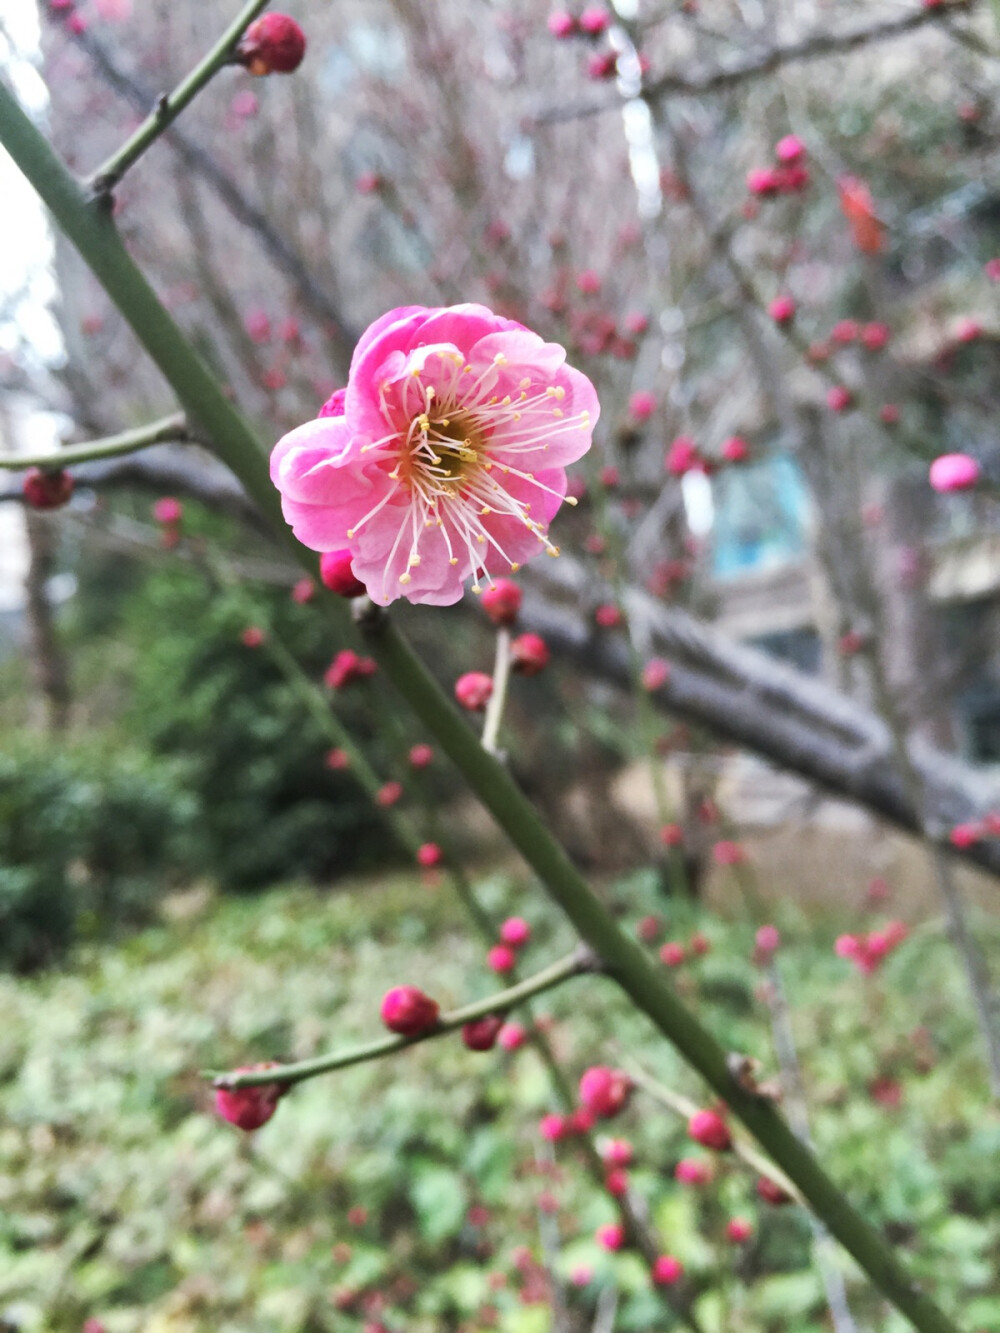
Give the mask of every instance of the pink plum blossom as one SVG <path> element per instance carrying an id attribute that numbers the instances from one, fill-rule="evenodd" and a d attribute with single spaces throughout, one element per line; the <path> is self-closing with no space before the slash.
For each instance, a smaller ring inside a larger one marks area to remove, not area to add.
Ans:
<path id="1" fill-rule="evenodd" d="M 281 494 L 284 515 L 300 542 L 317 551 L 349 550 L 353 572 L 376 602 L 385 605 L 402 596 L 414 602 L 448 606 L 462 598 L 464 581 L 511 571 L 541 551 L 558 554 L 548 537 L 548 526 L 566 495 L 566 467 L 587 452 L 600 406 L 590 380 L 566 364 L 564 349 L 477 304 L 445 308 L 405 307 L 391 311 L 368 328 L 354 352 L 342 415 L 322 417 L 296 428 L 276 445 L 271 458 L 271 478 Z"/>

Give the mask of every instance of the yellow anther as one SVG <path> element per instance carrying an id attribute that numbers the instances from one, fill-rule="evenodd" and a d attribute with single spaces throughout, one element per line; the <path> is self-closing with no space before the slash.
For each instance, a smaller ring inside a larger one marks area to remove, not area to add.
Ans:
<path id="1" fill-rule="evenodd" d="M 355 535 L 355 529 L 348 529 L 346 534 L 349 539 L 353 539 Z"/>
<path id="2" fill-rule="evenodd" d="M 449 565 L 454 566 L 458 564 L 458 559 L 455 557 L 451 557 L 449 560 Z"/>
<path id="3" fill-rule="evenodd" d="M 503 366 L 507 364 L 507 357 L 502 353 L 497 353 L 494 358 L 494 364 Z"/>
<path id="4" fill-rule="evenodd" d="M 404 585 L 409 584 L 412 580 L 410 573 L 405 573 L 399 577 L 399 583 Z"/>
<path id="5" fill-rule="evenodd" d="M 577 506 L 578 502 L 577 498 L 572 496 L 565 496 L 565 503 L 573 507 Z"/>
<path id="6" fill-rule="evenodd" d="M 511 564 L 510 569 L 512 573 L 518 572 L 521 567 L 519 563 L 515 562 Z"/>
<path id="7" fill-rule="evenodd" d="M 564 413 L 561 408 L 552 409 L 552 415 L 557 418 L 564 418 Z"/>
<path id="8" fill-rule="evenodd" d="M 421 557 L 416 554 L 411 554 L 408 560 L 408 567 L 413 568 L 419 566 L 421 562 Z"/>

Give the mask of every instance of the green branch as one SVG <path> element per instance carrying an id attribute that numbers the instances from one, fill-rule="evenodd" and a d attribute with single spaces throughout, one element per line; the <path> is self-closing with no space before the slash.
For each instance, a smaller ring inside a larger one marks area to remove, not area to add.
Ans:
<path id="1" fill-rule="evenodd" d="M 45 454 L 35 455 L 0 455 L 0 469 L 19 470 L 35 467 L 45 469 L 62 468 L 74 464 L 110 458 L 135 452 L 158 444 L 172 442 L 189 442 L 192 438 L 183 415 L 175 414 L 145 426 L 126 431 L 117 435 L 65 447 Z"/>
<path id="2" fill-rule="evenodd" d="M 160 98 L 154 109 L 119 149 L 100 166 L 91 179 L 92 188 L 97 195 L 105 195 L 117 184 L 128 170 L 156 141 L 219 70 L 232 61 L 238 43 L 246 28 L 265 7 L 268 0 L 249 0 L 229 27 L 206 55 L 171 93 Z"/>
<path id="3" fill-rule="evenodd" d="M 319 1075 L 389 1056 L 416 1044 L 451 1033 L 468 1023 L 505 1013 L 519 1004 L 556 987 L 572 978 L 595 970 L 595 960 L 589 950 L 576 949 L 572 954 L 505 990 L 441 1016 L 436 1025 L 428 1031 L 412 1037 L 390 1036 L 345 1051 L 332 1053 L 292 1064 L 274 1066 L 265 1070 L 205 1075 L 212 1078 L 214 1087 L 230 1089 L 276 1083 L 291 1085 Z"/>
<path id="4" fill-rule="evenodd" d="M 805 1145 L 796 1138 L 773 1105 L 745 1090 L 731 1074 L 723 1048 L 687 1008 L 636 942 L 627 936 L 540 821 L 537 812 L 495 758 L 489 756 L 409 646 L 384 616 L 375 614 L 365 627 L 374 654 L 391 682 L 463 774 L 466 781 L 537 874 L 541 883 L 633 1001 L 752 1133 L 882 1293 L 920 1333 L 959 1333 L 956 1325 L 916 1284 L 883 1236 L 843 1196 Z M 165 375 L 191 419 L 203 427 L 216 450 L 309 571 L 315 573 L 317 560 L 291 539 L 281 514 L 277 493 L 271 485 L 261 443 L 200 360 L 128 254 L 107 217 L 95 209 L 9 91 L 0 82 L 0 138 Z"/>

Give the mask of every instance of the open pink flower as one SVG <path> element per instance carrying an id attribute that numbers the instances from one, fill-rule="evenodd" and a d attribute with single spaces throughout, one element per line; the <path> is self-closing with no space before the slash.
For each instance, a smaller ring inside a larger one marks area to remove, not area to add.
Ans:
<path id="1" fill-rule="evenodd" d="M 548 537 L 548 525 L 566 496 L 566 467 L 587 452 L 600 406 L 590 380 L 565 364 L 564 349 L 477 304 L 444 308 L 406 307 L 391 311 L 367 329 L 354 352 L 342 415 L 320 418 L 297 428 L 279 442 L 271 457 L 271 478 L 281 493 L 284 514 L 300 542 L 318 551 L 349 550 L 352 570 L 375 602 L 385 605 L 402 596 L 414 602 L 448 606 L 461 598 L 465 579 L 506 573 L 543 550 L 558 554 Z"/>

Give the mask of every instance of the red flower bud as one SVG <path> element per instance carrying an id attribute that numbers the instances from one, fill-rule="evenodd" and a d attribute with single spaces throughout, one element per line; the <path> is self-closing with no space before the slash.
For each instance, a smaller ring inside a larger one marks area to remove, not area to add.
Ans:
<path id="1" fill-rule="evenodd" d="M 510 579 L 500 578 L 484 590 L 480 600 L 484 610 L 492 622 L 499 626 L 508 626 L 514 623 L 520 610 L 522 599 L 522 592 L 519 586 Z"/>
<path id="2" fill-rule="evenodd" d="M 596 1066 L 586 1070 L 579 1082 L 579 1096 L 582 1107 L 600 1118 L 611 1118 L 624 1109 L 633 1087 L 627 1073 L 602 1066 Z"/>
<path id="3" fill-rule="evenodd" d="M 416 858 L 419 865 L 424 868 L 432 868 L 437 866 L 443 861 L 443 853 L 441 848 L 437 843 L 430 842 L 421 845 L 416 854 Z"/>
<path id="4" fill-rule="evenodd" d="M 542 637 L 533 633 L 525 633 L 516 637 L 511 644 L 511 657 L 512 669 L 519 674 L 527 676 L 537 675 L 548 665 L 550 653 L 547 645 Z"/>
<path id="5" fill-rule="evenodd" d="M 456 682 L 454 690 L 456 700 L 464 708 L 470 711 L 483 711 L 493 691 L 493 682 L 492 677 L 482 672 L 473 671 L 463 674 Z"/>
<path id="6" fill-rule="evenodd" d="M 462 1027 L 462 1038 L 465 1045 L 468 1049 L 480 1052 L 492 1049 L 503 1026 L 503 1019 L 495 1014 L 466 1024 Z"/>
<path id="7" fill-rule="evenodd" d="M 286 1085 L 278 1083 L 269 1083 L 260 1085 L 229 1089 L 220 1087 L 216 1090 L 215 1099 L 216 1110 L 221 1117 L 247 1132 L 255 1130 L 270 1120 L 274 1113 L 278 1102 L 288 1089 Z M 263 1062 L 254 1065 L 241 1067 L 234 1072 L 240 1073 L 255 1072 L 275 1067 L 275 1062 Z"/>
<path id="8" fill-rule="evenodd" d="M 733 1144 L 728 1126 L 722 1117 L 715 1111 L 706 1109 L 696 1112 L 688 1121 L 688 1133 L 691 1138 L 704 1146 L 720 1152 L 729 1150 Z"/>
<path id="9" fill-rule="evenodd" d="M 306 38 L 299 24 L 289 16 L 271 12 L 263 15 L 249 25 L 237 49 L 237 59 L 254 76 L 264 76 L 273 73 L 290 73 L 297 69 L 304 57 L 306 49 Z"/>
<path id="10" fill-rule="evenodd" d="M 520 917 L 511 917 L 503 922 L 500 929 L 500 938 L 503 943 L 512 947 L 518 948 L 524 945 L 529 941 L 531 934 L 531 927 L 525 919 Z"/>
<path id="11" fill-rule="evenodd" d="M 74 486 L 73 476 L 61 469 L 41 469 L 34 466 L 26 472 L 22 485 L 22 492 L 25 502 L 32 508 L 38 510 L 48 510 L 60 507 L 68 502 L 73 492 Z"/>
<path id="12" fill-rule="evenodd" d="M 324 552 L 320 558 L 320 577 L 325 587 L 342 597 L 351 598 L 365 594 L 365 586 L 354 575 L 351 563 L 351 552 L 346 549 L 332 552 Z"/>
<path id="13" fill-rule="evenodd" d="M 381 1017 L 384 1024 L 389 1030 L 400 1035 L 411 1037 L 427 1033 L 437 1026 L 439 1014 L 439 1005 L 415 986 L 403 985 L 392 989 L 384 996 L 381 1007 Z"/>
<path id="14" fill-rule="evenodd" d="M 661 1255 L 655 1261 L 652 1267 L 651 1274 L 653 1282 L 657 1285 L 667 1286 L 675 1284 L 683 1275 L 683 1265 L 674 1257 L 670 1255 Z"/>

